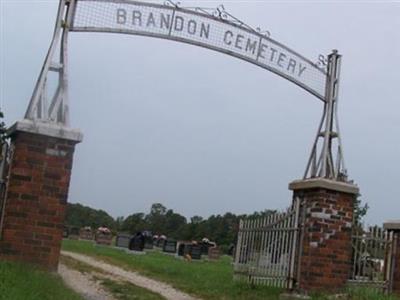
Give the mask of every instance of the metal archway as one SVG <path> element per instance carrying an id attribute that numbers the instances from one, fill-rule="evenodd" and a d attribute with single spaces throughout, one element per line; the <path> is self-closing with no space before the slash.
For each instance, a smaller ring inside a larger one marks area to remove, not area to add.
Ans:
<path id="1" fill-rule="evenodd" d="M 52 41 L 24 118 L 38 122 L 54 123 L 69 127 L 68 88 L 68 32 L 105 32 L 138 35 L 166 39 L 190 44 L 214 50 L 243 60 L 263 68 L 280 76 L 305 90 L 324 102 L 323 114 L 307 165 L 304 177 L 322 177 L 345 181 L 346 174 L 337 116 L 338 91 L 341 57 L 335 50 L 328 57 L 326 70 L 282 44 L 272 39 L 266 34 L 252 28 L 225 11 L 223 6 L 213 9 L 195 7 L 182 8 L 168 0 L 164 5 L 128 0 L 60 0 L 55 28 Z M 47 79 L 49 72 L 56 72 L 58 76 L 58 83 L 54 94 L 48 99 Z M 337 147 L 337 153 L 331 152 L 335 143 Z M 55 54 L 58 49 L 60 54 L 57 60 Z"/>

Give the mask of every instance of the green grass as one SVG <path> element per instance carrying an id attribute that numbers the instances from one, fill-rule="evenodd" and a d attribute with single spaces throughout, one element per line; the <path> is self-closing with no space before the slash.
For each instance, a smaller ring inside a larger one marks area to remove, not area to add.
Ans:
<path id="1" fill-rule="evenodd" d="M 205 299 L 233 299 L 237 300 L 242 299 L 279 299 L 279 294 L 283 291 L 280 289 L 262 286 L 253 287 L 242 283 L 233 282 L 233 270 L 230 257 L 223 257 L 218 262 L 198 261 L 187 262 L 170 256 L 155 252 L 150 252 L 145 255 L 133 255 L 125 253 L 125 251 L 107 247 L 97 246 L 92 242 L 69 240 L 64 240 L 63 245 L 63 250 L 71 251 L 93 256 L 104 261 L 114 264 L 129 270 L 134 270 L 143 275 L 166 282 L 178 289 L 191 294 L 196 295 Z"/>
<path id="2" fill-rule="evenodd" d="M 40 270 L 25 264 L 15 263 L 0 261 L 0 299 L 3 300 L 66 300 L 84 300 L 80 296 L 65 286 L 61 279 L 58 275 Z"/>
<path id="3" fill-rule="evenodd" d="M 258 286 L 253 287 L 246 284 L 233 281 L 233 270 L 230 257 L 223 256 L 218 262 L 198 261 L 187 262 L 173 257 L 156 252 L 150 252 L 145 255 L 131 255 L 122 250 L 108 247 L 98 246 L 91 242 L 64 240 L 62 249 L 97 257 L 102 260 L 129 270 L 134 270 L 146 276 L 161 280 L 170 284 L 178 289 L 205 299 L 231 299 L 236 300 L 243 299 L 278 299 L 283 290 L 275 288 Z M 363 287 L 364 288 L 350 288 L 347 292 L 348 296 L 344 299 L 361 300 L 394 300 L 399 299 L 398 297 L 385 295 L 377 290 Z M 321 294 L 315 294 L 311 298 L 317 300 L 333 299 L 327 295 Z"/>
<path id="4" fill-rule="evenodd" d="M 376 289 L 370 288 L 352 287 L 351 289 L 350 287 L 348 292 L 352 300 L 398 300 L 399 298 L 393 295 L 385 295 L 383 292 Z"/>
<path id="5" fill-rule="evenodd" d="M 165 300 L 165 298 L 158 294 L 126 282 L 117 282 L 113 280 L 107 279 L 100 279 L 101 285 L 107 289 L 116 299 L 123 300 Z"/>

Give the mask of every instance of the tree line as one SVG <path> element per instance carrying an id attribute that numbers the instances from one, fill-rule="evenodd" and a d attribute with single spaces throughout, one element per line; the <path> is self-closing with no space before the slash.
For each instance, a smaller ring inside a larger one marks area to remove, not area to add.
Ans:
<path id="1" fill-rule="evenodd" d="M 154 203 L 147 214 L 141 212 L 132 214 L 126 217 L 118 217 L 115 219 L 106 212 L 102 210 L 98 210 L 79 204 L 74 204 L 68 203 L 66 218 L 66 225 L 70 227 L 79 227 L 90 226 L 94 228 L 105 226 L 111 229 L 114 233 L 119 232 L 124 232 L 132 234 L 147 230 L 152 232 L 153 234 L 162 235 L 178 240 L 200 240 L 205 237 L 212 241 L 216 242 L 219 246 L 225 250 L 235 243 L 240 219 L 247 217 L 257 217 L 264 216 L 276 212 L 272 210 L 265 210 L 248 215 L 244 214 L 238 215 L 228 212 L 222 215 L 212 215 L 208 218 L 204 218 L 200 216 L 194 216 L 189 219 L 172 210 L 167 208 L 162 203 Z"/>

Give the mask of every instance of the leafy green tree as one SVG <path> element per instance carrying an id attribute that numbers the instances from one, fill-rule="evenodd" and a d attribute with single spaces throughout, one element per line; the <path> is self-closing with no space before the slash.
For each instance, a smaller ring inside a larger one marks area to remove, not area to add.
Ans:
<path id="1" fill-rule="evenodd" d="M 120 231 L 134 234 L 141 231 L 147 230 L 148 225 L 147 224 L 145 220 L 145 214 L 143 213 L 135 213 L 131 215 L 127 217 L 126 217 L 122 223 Z"/>
<path id="2" fill-rule="evenodd" d="M 165 216 L 165 229 L 164 234 L 173 238 L 178 239 L 179 239 L 182 234 L 187 223 L 187 221 L 185 217 L 181 215 L 176 213 L 172 210 L 170 210 L 172 209 L 168 210 Z"/>
<path id="3" fill-rule="evenodd" d="M 148 230 L 150 230 L 155 234 L 162 234 L 165 230 L 166 222 L 166 218 L 167 208 L 163 205 L 160 203 L 153 203 L 151 207 L 150 213 L 147 215 L 145 219 L 149 227 Z"/>
<path id="4" fill-rule="evenodd" d="M 200 216 L 196 216 L 198 215 L 191 217 L 191 223 L 196 224 L 198 224 L 202 222 L 203 220 L 204 219 Z"/>
<path id="5" fill-rule="evenodd" d="M 360 198 L 361 195 L 358 195 L 357 199 L 355 200 L 354 207 L 355 207 L 354 212 L 354 219 L 357 225 L 362 223 L 362 218 L 367 214 L 369 207 L 368 203 L 365 203 L 363 204 L 361 199 Z"/>
<path id="6" fill-rule="evenodd" d="M 89 226 L 95 229 L 101 226 L 105 226 L 115 231 L 116 229 L 116 224 L 114 219 L 103 210 L 98 210 L 79 204 L 80 203 L 74 204 L 68 203 L 66 213 L 66 218 L 65 222 L 67 226 L 80 228 L 82 227 Z"/>
<path id="7" fill-rule="evenodd" d="M 117 217 L 115 221 L 116 225 L 116 229 L 117 231 L 121 231 L 121 229 L 123 225 L 124 221 L 124 217 L 122 216 L 118 216 L 120 217 Z"/>

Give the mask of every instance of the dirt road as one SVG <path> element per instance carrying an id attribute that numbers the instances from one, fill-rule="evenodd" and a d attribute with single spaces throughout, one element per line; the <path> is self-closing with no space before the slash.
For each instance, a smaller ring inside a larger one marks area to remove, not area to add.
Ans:
<path id="1" fill-rule="evenodd" d="M 100 261 L 88 256 L 71 252 L 66 251 L 62 251 L 61 254 L 99 269 L 111 275 L 116 277 L 117 279 L 126 281 L 133 284 L 157 293 L 161 295 L 167 299 L 174 300 L 199 300 L 199 299 L 178 290 L 167 284 L 141 275 L 135 272 L 125 270 L 119 267 Z"/>
<path id="2" fill-rule="evenodd" d="M 63 279 L 66 285 L 82 296 L 85 300 L 114 300 L 114 297 L 103 289 L 99 284 L 99 283 L 93 280 L 92 276 L 88 274 L 84 274 L 80 272 L 70 268 L 65 265 L 60 263 L 59 265 L 58 272 Z"/>

